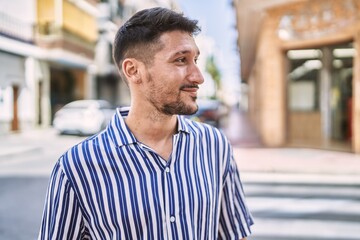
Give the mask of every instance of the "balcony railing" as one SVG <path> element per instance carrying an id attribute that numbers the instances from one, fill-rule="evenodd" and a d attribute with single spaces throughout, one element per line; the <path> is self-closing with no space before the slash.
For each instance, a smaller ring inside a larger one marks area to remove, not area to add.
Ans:
<path id="1" fill-rule="evenodd" d="M 33 43 L 34 39 L 34 28 L 33 24 L 22 21 L 21 20 L 14 17 L 8 15 L 2 12 L 0 12 L 0 35 L 3 35 L 7 37 L 19 40 L 24 42 L 28 42 Z"/>

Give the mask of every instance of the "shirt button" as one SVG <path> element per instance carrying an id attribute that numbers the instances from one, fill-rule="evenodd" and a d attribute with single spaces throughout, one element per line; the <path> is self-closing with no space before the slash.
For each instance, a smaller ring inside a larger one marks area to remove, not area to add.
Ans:
<path id="1" fill-rule="evenodd" d="M 166 173 L 169 173 L 170 172 L 170 168 L 168 167 L 166 167 L 165 170 Z"/>
<path id="2" fill-rule="evenodd" d="M 173 222 L 171 223 L 175 222 L 176 218 L 173 216 L 170 217 L 170 222 Z"/>

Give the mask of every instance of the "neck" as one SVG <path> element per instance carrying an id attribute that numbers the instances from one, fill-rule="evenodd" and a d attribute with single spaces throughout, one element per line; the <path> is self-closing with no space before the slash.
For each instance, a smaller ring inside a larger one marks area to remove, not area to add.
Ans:
<path id="1" fill-rule="evenodd" d="M 168 115 L 161 113 L 155 109 L 150 107 L 145 108 L 141 107 L 131 106 L 129 113 L 125 121 L 127 125 L 138 140 L 142 142 L 147 144 L 149 143 L 163 141 L 167 139 L 171 139 L 177 130 L 177 119 L 176 115 Z"/>
<path id="2" fill-rule="evenodd" d="M 177 123 L 177 119 L 176 115 L 169 116 L 161 113 L 153 109 L 152 111 L 146 110 L 152 108 L 140 107 L 141 108 L 131 107 L 128 116 L 125 120 L 127 125 L 137 139 L 137 140 L 150 147 L 160 156 L 165 160 L 169 159 L 171 155 L 172 149 L 172 142 L 173 136 L 176 132 Z"/>

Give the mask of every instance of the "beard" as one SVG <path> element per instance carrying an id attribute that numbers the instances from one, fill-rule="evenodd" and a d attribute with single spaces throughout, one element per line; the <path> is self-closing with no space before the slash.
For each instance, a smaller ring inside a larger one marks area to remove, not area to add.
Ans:
<path id="1" fill-rule="evenodd" d="M 191 99 L 192 103 L 186 103 L 185 101 L 181 99 L 181 92 L 183 88 L 190 87 L 198 88 L 198 85 L 182 85 L 176 94 L 176 99 L 168 103 L 168 99 L 174 99 L 174 92 L 169 92 L 163 91 L 159 88 L 155 86 L 154 81 L 151 75 L 149 73 L 148 78 L 148 82 L 151 83 L 151 88 L 149 96 L 148 94 L 148 99 L 157 110 L 161 113 L 167 115 L 192 115 L 198 111 L 198 107 L 196 101 L 197 97 L 192 97 Z M 195 108 L 194 106 L 193 103 L 195 103 Z"/>
<path id="2" fill-rule="evenodd" d="M 167 115 L 176 115 L 174 114 L 182 115 L 191 115 L 197 112 L 198 108 L 197 104 L 195 109 L 194 107 L 185 104 L 185 103 L 180 100 L 174 102 L 163 104 L 162 109 L 161 107 L 161 112 Z M 193 99 L 194 103 L 196 100 L 197 99 Z"/>

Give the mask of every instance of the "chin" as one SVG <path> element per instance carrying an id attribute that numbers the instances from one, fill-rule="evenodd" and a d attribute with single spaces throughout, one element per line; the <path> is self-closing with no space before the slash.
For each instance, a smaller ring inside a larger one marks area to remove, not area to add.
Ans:
<path id="1" fill-rule="evenodd" d="M 198 105 L 196 104 L 195 103 L 194 112 L 192 114 L 196 113 L 199 109 Z"/>
<path id="2" fill-rule="evenodd" d="M 188 113 L 183 115 L 190 115 L 195 114 L 198 110 L 198 105 L 197 104 L 193 104 L 195 105 L 190 107 L 190 105 L 187 112 Z"/>
<path id="3" fill-rule="evenodd" d="M 171 102 L 163 105 L 161 109 L 163 113 L 170 115 L 175 115 L 173 114 L 182 115 L 190 115 L 195 114 L 198 110 L 198 106 L 196 102 L 196 99 L 190 99 L 192 100 Z"/>

